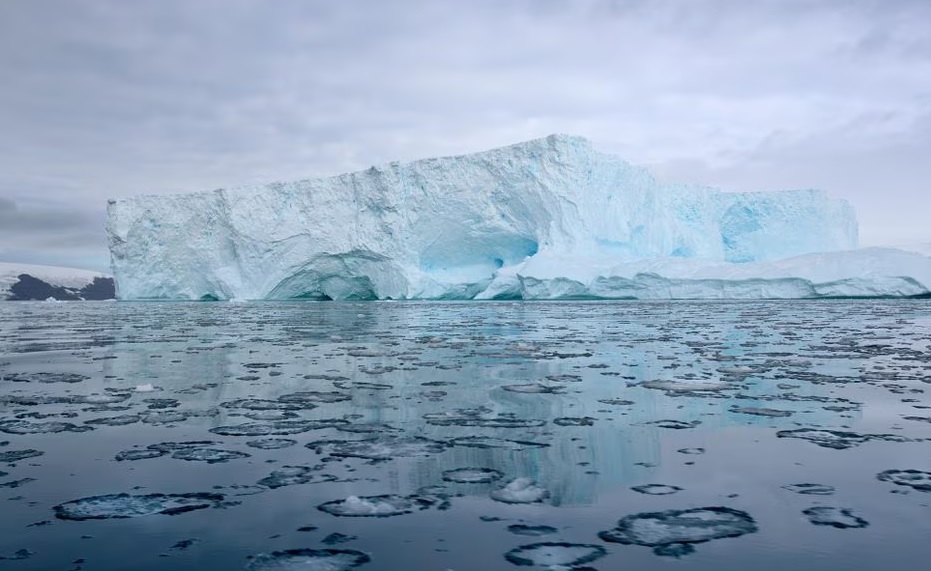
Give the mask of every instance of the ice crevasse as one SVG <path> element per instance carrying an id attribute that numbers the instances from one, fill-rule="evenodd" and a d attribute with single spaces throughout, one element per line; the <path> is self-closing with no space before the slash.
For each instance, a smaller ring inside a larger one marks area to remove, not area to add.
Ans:
<path id="1" fill-rule="evenodd" d="M 928 295 L 931 290 L 931 256 L 897 249 L 858 249 L 857 220 L 851 205 L 817 190 L 728 193 L 709 187 L 660 183 L 645 169 L 596 150 L 584 138 L 556 135 L 479 153 L 390 164 L 332 177 L 175 195 L 150 195 L 109 200 L 107 234 L 120 299 L 562 299 L 793 298 Z"/>

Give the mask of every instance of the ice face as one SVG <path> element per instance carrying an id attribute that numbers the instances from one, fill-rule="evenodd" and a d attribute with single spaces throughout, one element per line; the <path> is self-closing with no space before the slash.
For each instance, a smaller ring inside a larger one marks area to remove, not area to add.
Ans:
<path id="1" fill-rule="evenodd" d="M 110 201 L 108 209 L 108 238 L 119 295 L 122 299 L 456 299 L 601 297 L 606 298 L 728 298 L 917 295 L 928 293 L 931 282 L 931 258 L 920 253 L 895 250 L 857 250 L 857 221 L 850 205 L 814 190 L 761 193 L 722 193 L 716 189 L 659 183 L 644 169 L 596 151 L 585 139 L 558 135 L 476 154 L 387 165 L 336 177 L 179 195 L 145 196 Z"/>

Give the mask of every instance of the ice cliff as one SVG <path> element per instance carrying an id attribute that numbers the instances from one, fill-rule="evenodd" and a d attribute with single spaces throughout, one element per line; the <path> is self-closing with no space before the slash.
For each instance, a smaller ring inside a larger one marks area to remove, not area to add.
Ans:
<path id="1" fill-rule="evenodd" d="M 931 285 L 931 257 L 897 250 L 857 250 L 857 221 L 851 205 L 814 190 L 756 193 L 724 193 L 713 188 L 659 183 L 647 170 L 596 150 L 583 138 L 555 135 L 476 154 L 389 164 L 334 177 L 176 195 L 151 195 L 109 201 L 107 231 L 118 295 L 123 299 L 434 299 L 594 297 L 613 298 L 802 297 L 927 294 Z"/>

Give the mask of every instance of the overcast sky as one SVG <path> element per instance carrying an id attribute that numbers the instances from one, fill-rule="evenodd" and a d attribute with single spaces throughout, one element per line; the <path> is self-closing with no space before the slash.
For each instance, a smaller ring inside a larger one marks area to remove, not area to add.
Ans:
<path id="1" fill-rule="evenodd" d="M 476 151 L 559 132 L 586 136 L 600 149 L 649 166 L 663 179 L 717 185 L 729 191 L 817 187 L 851 201 L 859 212 L 863 245 L 931 241 L 931 3 L 927 0 L 601 0 L 329 0 L 162 0 L 150 2 L 71 0 L 6 0 L 0 3 L 0 260 L 108 269 L 104 227 L 106 198 L 138 194 L 187 191 L 335 174 L 384 162 Z"/>

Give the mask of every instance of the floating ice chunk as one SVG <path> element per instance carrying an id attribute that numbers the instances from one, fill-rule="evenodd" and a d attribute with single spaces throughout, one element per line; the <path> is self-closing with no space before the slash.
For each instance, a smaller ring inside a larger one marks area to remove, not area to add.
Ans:
<path id="1" fill-rule="evenodd" d="M 250 398 L 224 402 L 220 406 L 227 408 L 240 408 L 254 411 L 281 410 L 288 411 L 316 409 L 318 405 L 308 401 L 294 401 L 284 402 L 277 400 Z"/>
<path id="2" fill-rule="evenodd" d="M 126 414 L 110 417 L 105 417 L 88 420 L 83 423 L 87 425 L 123 426 L 133 424 L 140 422 L 143 417 L 138 414 Z"/>
<path id="3" fill-rule="evenodd" d="M 10 555 L 0 555 L 0 561 L 5 560 L 9 561 L 18 560 L 24 560 L 29 558 L 36 553 L 32 551 L 27 549 L 20 549 Z"/>
<path id="4" fill-rule="evenodd" d="M 119 403 L 131 398 L 132 392 L 114 391 L 106 394 L 93 394 L 73 397 L 71 402 L 82 404 L 97 404 L 102 405 Z"/>
<path id="5" fill-rule="evenodd" d="M 143 449 L 132 449 L 122 451 L 115 456 L 116 461 L 130 461 L 155 458 L 163 456 L 170 453 L 172 458 L 189 461 L 201 461 L 210 464 L 227 462 L 231 460 L 250 457 L 247 453 L 231 450 L 219 449 L 210 447 L 218 443 L 211 441 L 188 441 L 186 442 L 164 442 L 150 445 Z"/>
<path id="6" fill-rule="evenodd" d="M 461 468 L 443 471 L 442 478 L 445 481 L 460 483 L 490 483 L 503 477 L 503 473 L 497 470 L 486 468 Z"/>
<path id="7" fill-rule="evenodd" d="M 729 410 L 731 412 L 750 415 L 759 416 L 778 418 L 784 418 L 792 416 L 794 413 L 791 411 L 781 410 L 769 408 L 732 406 Z"/>
<path id="8" fill-rule="evenodd" d="M 597 545 L 548 542 L 526 545 L 513 549 L 505 554 L 505 559 L 518 566 L 538 566 L 555 571 L 560 570 L 570 570 L 575 569 L 584 564 L 597 560 L 606 555 L 606 550 L 602 547 Z"/>
<path id="9" fill-rule="evenodd" d="M 561 417 L 553 419 L 553 423 L 559 426 L 593 426 L 596 419 L 589 417 Z"/>
<path id="10" fill-rule="evenodd" d="M 0 379 L 7 381 L 18 382 L 59 383 L 70 383 L 68 384 L 78 383 L 90 379 L 90 377 L 84 375 L 73 373 L 39 372 L 33 373 L 15 373 L 3 375 Z"/>
<path id="11" fill-rule="evenodd" d="M 339 389 L 344 390 L 389 390 L 393 388 L 393 385 L 381 383 L 376 383 L 360 381 L 344 381 L 334 381 L 334 386 Z"/>
<path id="12" fill-rule="evenodd" d="M 370 424 L 350 424 L 337 426 L 336 429 L 341 432 L 360 434 L 382 434 L 403 432 L 403 430 L 386 424 L 376 423 Z"/>
<path id="13" fill-rule="evenodd" d="M 299 417 L 297 413 L 289 411 L 277 410 L 264 410 L 260 411 L 250 411 L 244 414 L 245 417 L 251 420 L 260 421 L 277 421 L 291 419 Z"/>
<path id="14" fill-rule="evenodd" d="M 722 374 L 738 376 L 743 376 L 750 375 L 757 372 L 761 372 L 760 368 L 748 366 L 735 366 L 731 367 L 721 367 L 716 370 Z"/>
<path id="15" fill-rule="evenodd" d="M 505 390 L 511 392 L 527 394 L 560 394 L 565 392 L 565 387 L 561 385 L 549 385 L 539 382 L 534 383 L 509 385 L 501 386 Z"/>
<path id="16" fill-rule="evenodd" d="M 528 428 L 544 426 L 546 422 L 542 420 L 517 418 L 512 414 L 502 414 L 495 416 L 489 415 L 487 409 L 483 408 L 475 409 L 459 409 L 450 412 L 428 413 L 422 416 L 429 424 L 440 426 L 453 426 L 495 428 Z"/>
<path id="17" fill-rule="evenodd" d="M 222 463 L 237 459 L 248 458 L 250 454 L 240 451 L 210 448 L 188 448 L 175 451 L 171 458 L 188 461 L 198 461 L 205 462 L 209 464 Z"/>
<path id="18" fill-rule="evenodd" d="M 558 532 L 557 528 L 551 526 L 541 525 L 513 524 L 507 527 L 508 531 L 517 535 L 530 536 L 540 536 L 552 534 Z"/>
<path id="19" fill-rule="evenodd" d="M 246 567 L 247 571 L 349 571 L 371 561 L 370 556 L 362 552 L 353 550 L 321 549 L 293 549 L 260 554 L 252 557 Z"/>
<path id="20" fill-rule="evenodd" d="M 263 439 L 258 439 L 247 441 L 246 445 L 253 448 L 268 450 L 274 450 L 286 448 L 297 444 L 297 440 L 282 438 L 265 438 Z"/>
<path id="21" fill-rule="evenodd" d="M 541 502 L 550 496 L 549 491 L 544 488 L 539 486 L 530 478 L 517 478 L 502 488 L 493 490 L 489 493 L 489 497 L 494 500 L 499 502 L 515 504 L 534 503 Z"/>
<path id="22" fill-rule="evenodd" d="M 642 387 L 655 390 L 659 390 L 674 393 L 698 393 L 716 391 L 721 391 L 735 388 L 735 384 L 724 381 L 683 380 L 657 380 L 647 381 L 640 384 Z"/>
<path id="23" fill-rule="evenodd" d="M 277 400 L 284 403 L 294 403 L 304 405 L 311 403 L 333 403 L 351 400 L 351 395 L 335 392 L 311 391 L 302 391 L 280 396 Z"/>
<path id="24" fill-rule="evenodd" d="M 315 467 L 299 466 L 283 466 L 281 469 L 273 471 L 270 475 L 258 481 L 258 484 L 272 489 L 285 486 L 312 483 L 332 482 L 338 479 L 334 475 L 320 473 L 320 469 Z"/>
<path id="25" fill-rule="evenodd" d="M 326 536 L 321 542 L 326 545 L 335 545 L 347 542 L 357 539 L 359 537 L 343 534 L 338 532 L 334 532 Z"/>
<path id="26" fill-rule="evenodd" d="M 144 392 L 152 392 L 156 390 L 154 386 L 150 382 L 145 384 L 137 385 L 134 389 L 135 392 L 143 393 Z"/>
<path id="27" fill-rule="evenodd" d="M 598 533 L 600 538 L 604 541 L 653 547 L 655 552 L 660 555 L 680 556 L 689 553 L 694 549 L 691 544 L 699 543 L 723 538 L 736 537 L 758 531 L 757 525 L 751 516 L 745 512 L 725 507 L 706 507 L 689 509 L 635 514 L 622 518 L 614 529 Z"/>
<path id="28" fill-rule="evenodd" d="M 880 481 L 890 482 L 896 485 L 907 486 L 919 491 L 927 492 L 931 492 L 931 472 L 912 469 L 898 470 L 887 470 L 878 474 L 877 477 Z"/>
<path id="29" fill-rule="evenodd" d="M 42 456 L 45 452 L 33 449 L 25 449 L 23 450 L 12 450 L 0 452 L 0 463 L 14 463 L 26 459 Z"/>
<path id="30" fill-rule="evenodd" d="M 822 484 L 808 483 L 802 483 L 800 484 L 786 485 L 781 487 L 785 490 L 804 495 L 831 495 L 835 492 L 835 488 L 832 486 Z"/>
<path id="31" fill-rule="evenodd" d="M 0 483 L 0 488 L 17 488 L 21 486 L 29 483 L 35 481 L 35 478 L 28 478 L 28 477 L 17 480 Z"/>
<path id="32" fill-rule="evenodd" d="M 683 490 L 681 488 L 676 486 L 657 484 L 648 484 L 646 485 L 634 486 L 630 489 L 642 494 L 653 495 L 669 495 Z"/>
<path id="33" fill-rule="evenodd" d="M 115 456 L 115 460 L 120 461 L 133 461 L 157 458 L 168 454 L 168 450 L 161 450 L 148 448 L 146 449 L 134 449 L 121 451 Z"/>
<path id="34" fill-rule="evenodd" d="M 687 455 L 699 455 L 704 454 L 706 450 L 702 447 L 692 447 L 688 448 L 677 449 L 677 452 Z"/>
<path id="35" fill-rule="evenodd" d="M 866 520 L 853 513 L 853 511 L 847 508 L 830 507 L 821 506 L 809 508 L 803 511 L 803 513 L 813 525 L 828 526 L 842 529 L 853 528 L 863 528 L 868 526 L 869 524 Z"/>
<path id="36" fill-rule="evenodd" d="M 862 434 L 853 432 L 811 428 L 800 428 L 802 429 L 785 430 L 777 432 L 777 438 L 793 438 L 806 440 L 822 447 L 841 450 L 857 446 L 872 440 L 878 440 L 892 442 L 910 442 L 910 438 L 888 434 Z"/>
<path id="37" fill-rule="evenodd" d="M 211 493 L 162 494 L 133 495 L 122 493 L 83 498 L 58 505 L 54 507 L 56 518 L 70 520 L 104 519 L 115 518 L 131 518 L 159 514 L 174 515 L 200 509 L 215 507 L 224 499 L 224 495 Z"/>
<path id="38" fill-rule="evenodd" d="M 322 420 L 293 420 L 273 421 L 266 423 L 247 423 L 236 425 L 216 427 L 208 430 L 213 433 L 226 436 L 251 436 L 288 435 L 297 434 L 313 430 L 330 428 L 350 423 L 342 419 L 324 419 Z"/>
<path id="39" fill-rule="evenodd" d="M 612 405 L 617 406 L 629 406 L 635 404 L 634 401 L 617 398 L 613 398 L 609 399 L 599 399 L 597 402 L 604 404 Z"/>
<path id="40" fill-rule="evenodd" d="M 647 424 L 669 429 L 681 430 L 694 428 L 702 423 L 700 421 L 696 420 L 685 422 L 687 421 L 671 420 L 666 419 L 662 420 L 647 422 Z"/>
<path id="41" fill-rule="evenodd" d="M 366 496 L 356 496 L 352 495 L 342 500 L 335 500 L 319 505 L 318 509 L 332 515 L 344 517 L 388 517 L 407 514 L 427 509 L 436 505 L 438 500 L 431 497 L 414 495 L 410 496 L 388 495 Z"/>
<path id="42" fill-rule="evenodd" d="M 528 441 L 504 439 L 495 437 L 476 435 L 453 438 L 448 442 L 454 446 L 461 446 L 473 448 L 486 449 L 523 450 L 528 449 L 550 447 L 548 443 Z"/>
<path id="43" fill-rule="evenodd" d="M 23 435 L 32 434 L 67 432 L 85 432 L 94 429 L 90 426 L 78 426 L 71 423 L 54 421 L 38 422 L 32 422 L 24 420 L 10 420 L 6 421 L 0 421 L 0 432 Z"/>
<path id="44" fill-rule="evenodd" d="M 409 437 L 404 437 L 388 435 L 381 435 L 377 438 L 362 440 L 328 440 L 311 442 L 304 445 L 320 454 L 325 454 L 335 457 L 352 457 L 373 460 L 389 460 L 399 457 L 423 457 L 444 451 L 447 445 L 443 442 L 415 436 Z"/>

